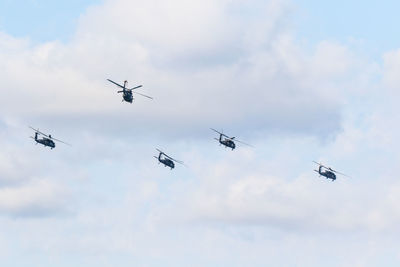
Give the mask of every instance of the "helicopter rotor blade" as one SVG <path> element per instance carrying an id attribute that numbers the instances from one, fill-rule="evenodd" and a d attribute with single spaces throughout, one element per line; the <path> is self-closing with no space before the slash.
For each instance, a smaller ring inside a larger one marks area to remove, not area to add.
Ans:
<path id="1" fill-rule="evenodd" d="M 55 141 L 60 142 L 69 146 L 73 146 L 72 145 L 61 140 L 51 137 L 48 137 L 51 139 Z"/>
<path id="2" fill-rule="evenodd" d="M 210 128 L 211 130 L 218 133 L 218 134 L 222 134 L 222 133 L 212 128 Z"/>
<path id="3" fill-rule="evenodd" d="M 141 85 L 134 87 L 128 90 L 134 90 L 143 86 Z"/>
<path id="4" fill-rule="evenodd" d="M 329 169 L 329 167 L 325 166 L 322 164 L 315 161 L 312 161 L 315 163 L 320 166 L 321 166 L 326 169 Z"/>
<path id="5" fill-rule="evenodd" d="M 221 135 L 227 138 L 232 139 L 230 137 L 224 134 L 223 133 L 216 130 L 212 128 L 209 128 L 213 131 L 216 132 Z"/>
<path id="6" fill-rule="evenodd" d="M 328 170 L 341 175 L 351 178 L 351 177 L 343 173 L 339 172 L 335 170 L 330 167 L 328 167 L 322 164 L 315 161 L 312 161 L 315 163 L 319 165 Z"/>
<path id="7" fill-rule="evenodd" d="M 351 178 L 351 177 L 343 173 L 337 171 L 330 168 L 329 169 L 329 170 L 338 174 L 345 176 L 349 178 Z"/>
<path id="8" fill-rule="evenodd" d="M 125 87 L 109 79 L 107 79 L 108 81 L 124 89 L 127 89 Z"/>
<path id="9" fill-rule="evenodd" d="M 152 97 L 145 95 L 134 91 L 132 92 L 148 98 L 150 99 L 154 99 Z"/>
<path id="10" fill-rule="evenodd" d="M 245 145 L 252 147 L 254 147 L 254 146 L 244 142 L 237 139 L 235 139 L 235 142 L 238 142 Z M 231 138 L 232 141 L 234 138 Z"/>
<path id="11" fill-rule="evenodd" d="M 237 137 L 227 137 L 226 135 L 227 138 L 233 141 L 246 145 L 251 147 L 255 147 L 245 142 L 241 141 L 237 139 L 235 138 Z"/>
<path id="12" fill-rule="evenodd" d="M 178 163 L 186 166 L 183 161 L 177 160 L 169 156 L 162 151 L 158 149 L 155 149 L 158 151 L 163 154 L 166 158 L 170 158 L 169 159 Z"/>
<path id="13" fill-rule="evenodd" d="M 171 157 L 166 155 L 168 158 L 175 162 L 186 166 L 183 161 L 177 160 Z"/>
<path id="14" fill-rule="evenodd" d="M 48 135 L 43 133 L 44 132 L 39 131 L 39 129 L 34 129 L 33 127 L 29 126 L 29 128 L 30 128 L 35 131 L 35 132 L 40 134 L 44 136 L 49 138 L 49 136 Z"/>
<path id="15" fill-rule="evenodd" d="M 172 160 L 173 160 L 173 158 L 164 153 L 163 154 L 164 156 Z"/>
<path id="16" fill-rule="evenodd" d="M 61 140 L 55 138 L 50 135 L 45 134 L 41 132 L 37 129 L 32 128 L 34 127 L 29 126 L 29 128 L 33 129 L 35 132 L 40 134 L 52 140 L 63 143 L 67 145 L 72 146 L 72 145 Z M 34 139 L 36 138 L 30 137 Z"/>
<path id="17" fill-rule="evenodd" d="M 183 161 L 177 160 L 173 158 L 169 157 L 172 161 L 173 159 L 173 161 L 186 166 Z"/>

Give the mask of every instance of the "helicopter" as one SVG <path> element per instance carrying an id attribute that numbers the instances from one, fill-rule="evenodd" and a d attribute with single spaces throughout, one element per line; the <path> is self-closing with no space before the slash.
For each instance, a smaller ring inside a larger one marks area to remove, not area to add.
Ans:
<path id="1" fill-rule="evenodd" d="M 34 128 L 30 126 L 28 127 L 35 131 L 35 135 L 33 138 L 31 135 L 31 138 L 35 140 L 37 145 L 39 143 L 45 146 L 45 147 L 47 146 L 51 148 L 52 150 L 56 146 L 54 141 L 57 141 L 65 144 L 71 146 L 71 145 L 63 141 L 54 138 L 50 135 L 51 134 L 47 135 L 41 132 L 37 129 L 34 129 Z M 37 137 L 40 135 L 44 136 L 41 138 Z"/>
<path id="2" fill-rule="evenodd" d="M 240 141 L 234 137 L 230 137 L 212 128 L 209 128 L 212 130 L 216 132 L 220 135 L 219 138 L 220 139 L 215 138 L 213 138 L 219 142 L 221 146 L 221 144 L 232 149 L 232 151 L 236 148 L 236 144 L 235 144 L 234 140 L 237 142 L 244 144 L 248 146 L 252 146 L 251 145 L 244 142 Z"/>
<path id="3" fill-rule="evenodd" d="M 141 95 L 150 99 L 154 99 L 151 97 L 134 91 L 132 91 L 139 88 L 143 86 L 141 85 L 137 86 L 129 89 L 130 88 L 127 88 L 128 81 L 126 79 L 123 86 L 109 79 L 106 79 L 110 82 L 122 88 L 123 90 L 116 92 L 119 93 L 123 93 L 123 100 L 121 101 L 125 101 L 131 103 L 132 103 L 133 99 L 133 94 L 131 93 L 135 93 Z"/>
<path id="4" fill-rule="evenodd" d="M 171 169 L 172 170 L 175 166 L 174 162 L 175 162 L 179 163 L 183 165 L 185 164 L 181 161 L 174 159 L 171 157 L 167 155 L 162 151 L 158 149 L 155 150 L 159 151 L 159 156 L 154 156 L 159 162 L 160 163 L 164 164 L 165 167 L 170 167 Z"/>
<path id="5" fill-rule="evenodd" d="M 312 161 L 320 166 L 318 170 L 313 170 L 316 171 L 321 176 L 323 176 L 327 178 L 332 180 L 332 183 L 335 179 L 336 181 L 336 174 L 334 173 L 340 174 L 347 177 L 350 177 L 346 175 L 337 171 L 336 171 L 329 167 L 327 167 L 323 165 L 322 164 L 315 161 Z M 326 170 L 323 170 L 324 169 Z"/>

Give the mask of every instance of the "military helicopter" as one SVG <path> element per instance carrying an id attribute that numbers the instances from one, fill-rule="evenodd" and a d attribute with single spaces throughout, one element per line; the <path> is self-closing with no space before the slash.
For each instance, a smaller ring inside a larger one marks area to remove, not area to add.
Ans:
<path id="1" fill-rule="evenodd" d="M 35 140 L 37 145 L 39 143 L 44 145 L 45 147 L 47 146 L 51 148 L 51 149 L 55 148 L 55 142 L 53 141 L 57 141 L 65 144 L 71 146 L 71 145 L 65 142 L 54 138 L 50 135 L 47 135 L 41 132 L 37 129 L 34 129 L 34 128 L 30 126 L 28 127 L 35 131 L 35 137 L 30 136 L 32 137 L 31 138 Z M 42 138 L 38 138 L 39 134 L 40 135 L 44 136 Z"/>
<path id="2" fill-rule="evenodd" d="M 126 79 L 123 86 L 109 79 L 106 79 L 110 82 L 122 88 L 123 90 L 116 92 L 119 93 L 123 93 L 123 100 L 121 101 L 125 101 L 131 103 L 132 103 L 133 99 L 133 93 L 146 97 L 150 99 L 154 99 L 151 97 L 134 91 L 132 91 L 139 88 L 143 86 L 141 85 L 137 86 L 129 89 L 130 88 L 127 88 L 128 81 Z"/>
<path id="3" fill-rule="evenodd" d="M 160 163 L 164 164 L 165 167 L 170 167 L 172 171 L 172 169 L 175 167 L 174 161 L 175 162 L 179 163 L 183 165 L 185 164 L 181 161 L 174 159 L 171 157 L 167 155 L 163 152 L 161 150 L 157 149 L 158 152 L 159 150 L 159 156 L 154 156 L 159 162 Z"/>
<path id="4" fill-rule="evenodd" d="M 312 161 L 320 166 L 318 170 L 313 170 L 316 171 L 321 176 L 323 176 L 327 178 L 328 179 L 332 179 L 332 183 L 335 179 L 336 181 L 336 174 L 334 173 L 340 174 L 347 177 L 350 177 L 346 175 L 337 171 L 336 171 L 329 167 L 327 167 L 323 165 L 322 164 L 315 161 Z M 326 170 L 323 170 L 324 169 Z"/>
<path id="5" fill-rule="evenodd" d="M 232 149 L 233 150 L 235 149 L 236 145 L 234 141 L 235 139 L 235 141 L 246 145 L 251 146 L 251 145 L 244 142 L 240 141 L 234 137 L 230 137 L 212 128 L 209 128 L 212 130 L 216 132 L 220 135 L 219 138 L 220 139 L 215 138 L 213 138 L 219 142 L 221 146 L 221 144 Z"/>

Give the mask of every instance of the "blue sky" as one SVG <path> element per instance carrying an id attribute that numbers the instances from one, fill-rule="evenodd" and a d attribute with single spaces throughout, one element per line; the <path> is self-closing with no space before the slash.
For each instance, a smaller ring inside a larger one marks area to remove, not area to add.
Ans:
<path id="1" fill-rule="evenodd" d="M 400 22 L 397 11 L 400 7 L 399 1 L 386 0 L 378 2 L 374 1 L 331 1 L 325 2 L 314 0 L 297 0 L 293 2 L 295 7 L 293 23 L 299 38 L 312 43 L 322 40 L 330 40 L 347 43 L 355 42 L 363 48 L 367 49 L 366 53 L 372 53 L 377 56 L 384 51 L 397 48 L 400 39 L 396 25 Z M 16 37 L 28 37 L 36 42 L 56 40 L 66 41 L 70 39 L 75 31 L 79 17 L 83 14 L 88 7 L 101 4 L 102 0 L 66 1 L 45 1 L 41 0 L 17 1 L 2 0 L 0 4 L 0 29 Z"/>
<path id="2" fill-rule="evenodd" d="M 0 262 L 15 266 L 133 266 L 267 266 L 377 266 L 397 266 L 400 261 L 398 238 L 400 184 L 398 180 L 399 115 L 400 55 L 395 25 L 398 3 L 301 1 L 277 0 L 264 1 L 184 0 L 106 0 L 102 1 L 0 1 L 0 68 L 3 74 L 0 88 L 0 227 L 7 230 L 0 233 Z M 115 86 L 107 82 L 107 78 L 121 82 L 127 78 L 130 85 L 143 84 L 142 92 L 154 97 L 153 101 L 138 96 L 132 104 L 122 102 Z M 53 151 L 34 144 L 28 124 L 74 145 L 70 148 L 59 143 Z M 240 146 L 233 152 L 219 146 L 210 127 L 219 129 L 255 147 Z M 316 176 L 313 160 L 320 161 L 351 176 L 332 182 Z M 156 163 L 157 147 L 187 164 L 172 171 Z"/>
<path id="3" fill-rule="evenodd" d="M 386 0 L 377 2 L 372 0 L 364 1 L 328 1 L 306 0 L 298 0 L 294 1 L 299 9 L 296 11 L 299 24 L 295 23 L 299 38 L 314 42 L 321 40 L 331 40 L 349 44 L 355 43 L 356 48 L 361 48 L 364 53 L 378 59 L 384 51 L 395 49 L 399 46 L 400 42 L 399 32 L 397 26 L 400 21 L 397 11 L 400 7 L 399 1 Z"/>
<path id="4" fill-rule="evenodd" d="M 16 37 L 26 37 L 31 39 L 36 42 L 50 41 L 55 40 L 67 41 L 74 34 L 79 17 L 89 6 L 102 3 L 98 0 L 87 0 L 55 1 L 33 0 L 20 0 L 14 1 L 8 0 L 0 1 L 0 30 L 8 33 Z"/>

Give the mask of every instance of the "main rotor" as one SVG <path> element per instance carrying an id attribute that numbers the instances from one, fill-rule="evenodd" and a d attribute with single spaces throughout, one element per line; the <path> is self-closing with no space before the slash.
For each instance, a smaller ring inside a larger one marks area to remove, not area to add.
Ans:
<path id="1" fill-rule="evenodd" d="M 219 134 L 220 134 L 221 138 L 222 136 L 226 138 L 225 139 L 241 143 L 242 144 L 253 147 L 253 146 L 249 144 L 244 142 L 237 139 L 235 138 L 237 137 L 232 137 L 228 136 L 221 131 L 221 132 L 216 130 L 212 128 L 209 128 L 213 131 Z"/>
<path id="2" fill-rule="evenodd" d="M 137 92 L 133 91 L 135 90 L 142 87 L 142 85 L 139 85 L 131 88 L 127 88 L 128 81 L 126 80 L 124 81 L 124 85 L 122 85 L 109 79 L 106 79 L 110 82 L 123 89 L 124 90 L 117 91 L 117 93 L 122 93 L 129 92 L 133 93 L 146 97 L 150 99 L 152 99 L 154 98 L 147 95 Z"/>
<path id="3" fill-rule="evenodd" d="M 330 167 L 328 167 L 324 165 L 321 163 L 314 161 L 313 162 L 325 169 L 332 172 L 345 176 L 350 178 L 349 176 L 345 174 L 335 170 Z"/>
<path id="4" fill-rule="evenodd" d="M 185 165 L 183 161 L 177 160 L 169 156 L 164 152 L 157 148 L 156 147 L 157 152 L 158 150 L 161 156 L 162 155 L 171 160 L 180 164 Z"/>
<path id="5" fill-rule="evenodd" d="M 30 128 L 35 131 L 36 134 L 39 134 L 51 140 L 59 142 L 65 144 L 69 146 L 73 146 L 72 145 L 61 140 L 57 139 L 51 136 L 53 135 L 49 134 L 46 134 L 42 132 L 38 129 L 36 129 L 30 126 L 27 126 Z"/>

